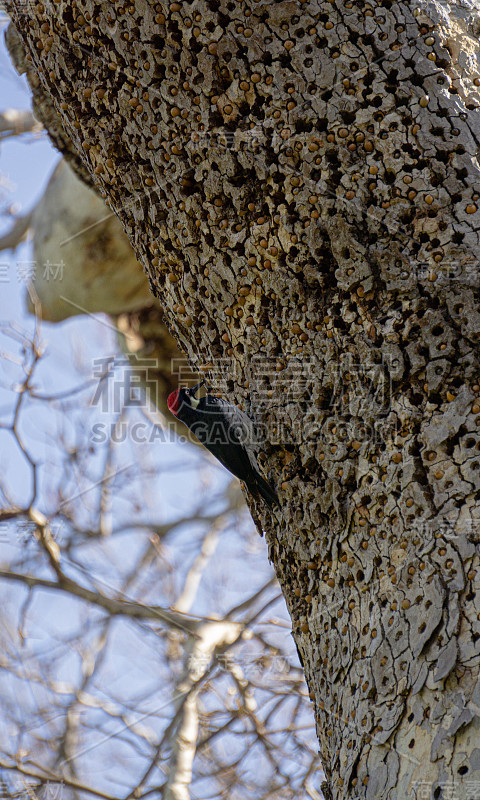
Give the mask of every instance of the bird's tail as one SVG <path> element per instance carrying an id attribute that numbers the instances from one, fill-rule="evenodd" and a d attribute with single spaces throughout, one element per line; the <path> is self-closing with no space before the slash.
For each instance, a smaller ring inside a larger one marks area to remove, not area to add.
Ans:
<path id="1" fill-rule="evenodd" d="M 261 474 L 257 471 L 255 476 L 256 482 L 256 487 L 258 491 L 267 504 L 272 509 L 274 505 L 279 504 L 279 499 L 277 494 L 274 488 L 263 478 Z"/>

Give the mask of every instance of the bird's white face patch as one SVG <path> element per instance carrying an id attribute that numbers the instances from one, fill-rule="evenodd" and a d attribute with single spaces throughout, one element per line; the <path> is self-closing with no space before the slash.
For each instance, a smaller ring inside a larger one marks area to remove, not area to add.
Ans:
<path id="1" fill-rule="evenodd" d="M 190 396 L 190 403 L 193 408 L 195 408 L 197 407 L 199 403 L 199 399 L 196 398 L 191 395 Z"/>

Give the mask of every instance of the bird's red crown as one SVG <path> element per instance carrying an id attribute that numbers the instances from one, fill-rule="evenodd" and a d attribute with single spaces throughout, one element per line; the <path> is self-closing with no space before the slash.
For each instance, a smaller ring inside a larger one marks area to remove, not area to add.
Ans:
<path id="1" fill-rule="evenodd" d="M 176 416 L 179 409 L 180 403 L 179 392 L 181 390 L 177 389 L 168 396 L 167 403 L 169 410 Z"/>

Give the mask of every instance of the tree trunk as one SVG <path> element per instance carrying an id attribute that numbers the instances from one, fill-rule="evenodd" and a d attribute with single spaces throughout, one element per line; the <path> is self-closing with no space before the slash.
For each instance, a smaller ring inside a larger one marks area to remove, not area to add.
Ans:
<path id="1" fill-rule="evenodd" d="M 277 483 L 282 507 L 272 514 L 260 503 L 256 508 L 287 602 L 315 709 L 328 798 L 473 797 L 480 764 L 479 617 L 475 586 L 480 536 L 479 214 L 479 12 L 469 6 L 441 3 L 278 2 L 211 0 L 145 3 L 76 1 L 27 5 L 18 0 L 11 14 L 24 45 L 38 114 L 79 171 L 86 170 L 121 220 L 176 337 L 197 365 L 209 365 L 211 383 L 261 419 L 266 433 L 261 445 L 269 478 Z"/>

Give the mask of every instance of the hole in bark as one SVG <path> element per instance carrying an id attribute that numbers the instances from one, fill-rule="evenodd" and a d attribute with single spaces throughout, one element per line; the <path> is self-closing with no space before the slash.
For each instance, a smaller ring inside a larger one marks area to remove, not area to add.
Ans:
<path id="1" fill-rule="evenodd" d="M 468 768 L 466 765 L 462 765 L 457 771 L 460 775 L 463 775 L 467 773 L 468 772 Z"/>
<path id="2" fill-rule="evenodd" d="M 368 73 L 363 77 L 363 82 L 365 86 L 370 86 L 373 84 L 374 80 L 374 74 L 372 73 Z"/>
<path id="3" fill-rule="evenodd" d="M 412 158 L 419 158 L 421 154 L 420 154 L 419 150 L 415 148 L 412 144 L 408 143 L 406 143 L 402 145 L 401 149 L 405 152 L 412 156 Z"/>
<path id="4" fill-rule="evenodd" d="M 262 108 L 266 101 L 266 98 L 258 95 L 252 107 L 252 112 L 258 114 Z"/>
<path id="5" fill-rule="evenodd" d="M 222 115 L 218 112 L 213 112 L 210 117 L 210 121 L 213 128 L 217 127 L 221 129 L 224 123 L 223 124 L 223 119 Z"/>
<path id="6" fill-rule="evenodd" d="M 410 78 L 411 83 L 416 86 L 422 86 L 423 84 L 423 76 L 415 72 Z"/>
<path id="7" fill-rule="evenodd" d="M 345 124 L 350 124 L 354 122 L 356 116 L 356 112 L 354 111 L 344 111 L 340 113 Z"/>
<path id="8" fill-rule="evenodd" d="M 444 151 L 438 150 L 435 155 L 436 159 L 442 162 L 443 163 L 447 163 L 451 154 L 447 151 Z M 431 128 L 432 134 L 437 129 Z M 442 131 L 443 133 L 443 128 Z"/>
<path id="9" fill-rule="evenodd" d="M 163 49 L 165 45 L 165 40 L 162 36 L 158 35 L 153 35 L 151 40 L 152 48 L 160 50 L 164 50 Z"/>
<path id="10" fill-rule="evenodd" d="M 430 184 L 435 187 L 436 187 L 440 186 L 443 182 L 443 176 L 437 173 L 434 173 L 430 179 Z"/>
<path id="11" fill-rule="evenodd" d="M 416 212 L 415 213 L 415 209 L 412 208 L 407 210 L 400 215 L 400 221 L 405 225 L 409 225 L 414 217 Z"/>
<path id="12" fill-rule="evenodd" d="M 313 128 L 313 124 L 311 121 L 303 120 L 298 120 L 295 124 L 295 129 L 297 133 L 307 132 L 311 132 Z"/>

